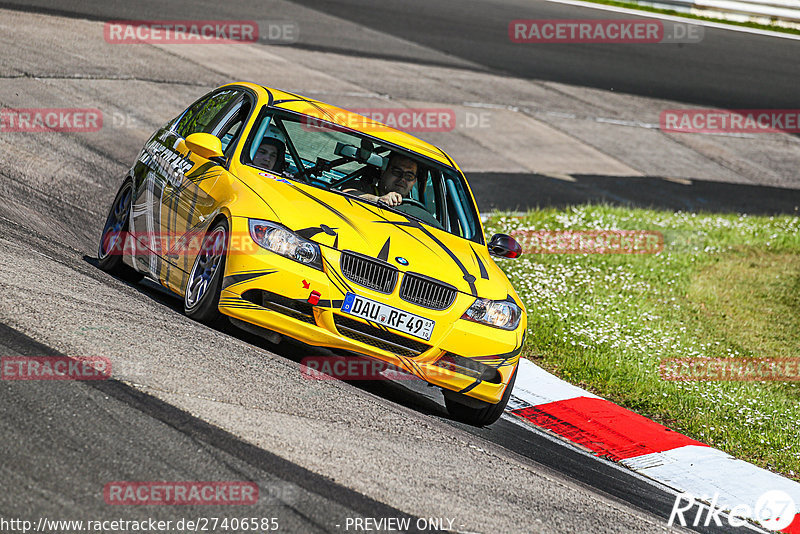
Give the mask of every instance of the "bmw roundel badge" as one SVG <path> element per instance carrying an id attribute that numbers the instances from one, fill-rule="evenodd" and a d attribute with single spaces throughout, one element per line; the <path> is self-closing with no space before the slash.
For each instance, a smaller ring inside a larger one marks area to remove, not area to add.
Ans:
<path id="1" fill-rule="evenodd" d="M 399 257 L 399 256 L 394 259 L 401 265 L 406 266 L 409 264 L 408 260 L 403 257 Z"/>

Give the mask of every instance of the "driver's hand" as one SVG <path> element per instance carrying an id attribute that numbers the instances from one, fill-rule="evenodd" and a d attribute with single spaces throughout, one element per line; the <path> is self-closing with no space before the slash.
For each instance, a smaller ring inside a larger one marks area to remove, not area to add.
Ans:
<path id="1" fill-rule="evenodd" d="M 389 206 L 399 206 L 402 202 L 402 197 L 399 193 L 395 192 L 390 192 L 382 196 L 378 199 L 383 202 Z"/>

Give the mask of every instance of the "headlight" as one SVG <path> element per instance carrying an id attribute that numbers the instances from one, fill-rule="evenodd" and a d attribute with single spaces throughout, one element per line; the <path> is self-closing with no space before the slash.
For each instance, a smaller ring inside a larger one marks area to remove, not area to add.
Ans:
<path id="1" fill-rule="evenodd" d="M 513 330 L 517 328 L 522 314 L 520 309 L 515 302 L 508 300 L 498 301 L 478 298 L 464 314 L 462 318 L 506 330 Z"/>
<path id="2" fill-rule="evenodd" d="M 322 263 L 320 249 L 317 244 L 303 238 L 291 231 L 275 223 L 261 220 L 249 219 L 249 226 L 251 238 L 261 247 L 298 262 L 322 270 Z"/>

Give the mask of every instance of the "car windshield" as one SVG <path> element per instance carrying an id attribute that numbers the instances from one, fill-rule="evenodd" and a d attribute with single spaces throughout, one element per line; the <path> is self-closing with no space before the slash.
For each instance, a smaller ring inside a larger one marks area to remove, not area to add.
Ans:
<path id="1" fill-rule="evenodd" d="M 273 111 L 262 114 L 257 121 L 242 153 L 243 163 L 324 189 L 357 196 L 364 200 L 407 215 L 426 224 L 483 245 L 483 237 L 477 212 L 460 173 L 455 170 L 408 151 L 360 133 L 311 118 Z M 402 198 L 402 204 L 390 207 L 377 198 L 390 191 L 397 192 Z"/>

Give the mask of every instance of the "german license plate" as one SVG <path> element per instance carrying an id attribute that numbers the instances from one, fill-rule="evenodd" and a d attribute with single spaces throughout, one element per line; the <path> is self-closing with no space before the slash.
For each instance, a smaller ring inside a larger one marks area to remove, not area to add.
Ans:
<path id="1" fill-rule="evenodd" d="M 351 293 L 347 293 L 341 308 L 342 312 L 371 321 L 389 328 L 424 340 L 429 342 L 436 321 L 434 321 Z"/>

